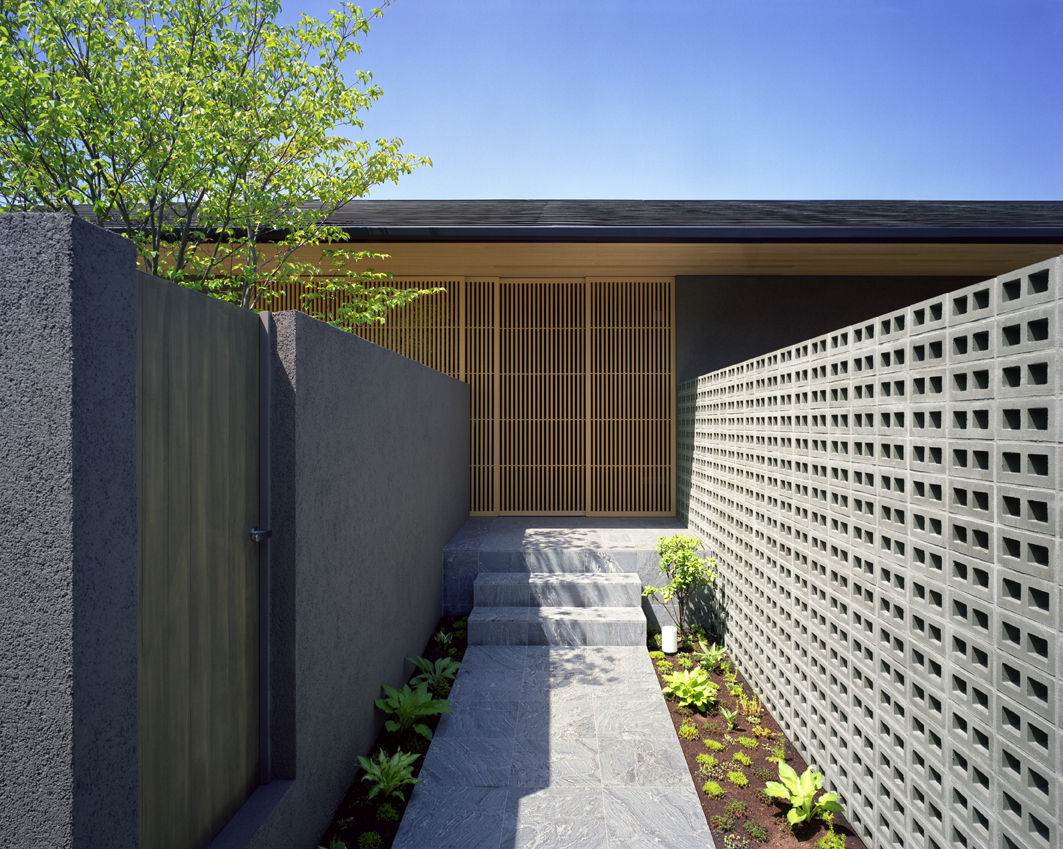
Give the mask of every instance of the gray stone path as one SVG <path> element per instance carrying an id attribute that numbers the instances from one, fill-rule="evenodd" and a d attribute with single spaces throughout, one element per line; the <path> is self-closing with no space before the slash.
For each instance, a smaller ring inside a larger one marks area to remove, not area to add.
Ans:
<path id="1" fill-rule="evenodd" d="M 714 849 L 714 845 L 645 647 L 469 646 L 451 696 L 453 713 L 442 718 L 393 847 L 399 849 Z"/>

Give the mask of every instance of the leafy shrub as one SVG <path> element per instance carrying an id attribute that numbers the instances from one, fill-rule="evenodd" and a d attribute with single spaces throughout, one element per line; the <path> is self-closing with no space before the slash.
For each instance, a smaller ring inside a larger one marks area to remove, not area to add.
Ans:
<path id="1" fill-rule="evenodd" d="M 752 766 L 752 759 L 743 752 L 735 752 L 732 756 L 732 761 L 747 767 Z"/>
<path id="2" fill-rule="evenodd" d="M 401 818 L 399 813 L 394 806 L 387 802 L 383 802 L 376 806 L 375 812 L 377 819 L 382 822 L 389 823 L 398 822 Z"/>
<path id="3" fill-rule="evenodd" d="M 749 835 L 751 837 L 759 841 L 767 841 L 768 837 L 768 833 L 764 826 L 757 822 L 753 821 L 748 821 L 744 823 L 744 829 Z"/>
<path id="4" fill-rule="evenodd" d="M 726 804 L 725 810 L 728 814 L 737 819 L 745 816 L 748 811 L 748 806 L 746 802 L 739 800 L 734 800 Z"/>
<path id="5" fill-rule="evenodd" d="M 835 832 L 833 828 L 833 824 L 831 824 L 828 833 L 820 837 L 816 844 L 817 849 L 845 849 L 846 839 L 844 835 L 840 835 Z"/>
<path id="6" fill-rule="evenodd" d="M 710 737 L 703 740 L 704 746 L 712 751 L 721 751 L 724 749 L 724 745 L 719 741 Z"/>
<path id="7" fill-rule="evenodd" d="M 726 815 L 716 814 L 711 817 L 711 823 L 716 830 L 722 832 L 728 832 L 733 828 L 734 822 L 732 818 Z"/>
<path id="8" fill-rule="evenodd" d="M 675 699 L 681 707 L 690 707 L 703 713 L 707 710 L 709 705 L 715 702 L 718 690 L 718 686 L 710 680 L 707 672 L 701 668 L 696 668 L 692 670 L 681 670 L 664 677 L 665 686 L 662 691 L 667 698 Z"/>
<path id="9" fill-rule="evenodd" d="M 707 795 L 713 798 L 718 798 L 725 795 L 725 791 L 717 781 L 709 780 L 702 787 L 702 791 Z"/>
<path id="10" fill-rule="evenodd" d="M 721 705 L 720 712 L 727 723 L 728 730 L 734 730 L 736 719 L 738 714 L 738 710 L 729 710 Z"/>
<path id="11" fill-rule="evenodd" d="M 737 742 L 745 749 L 754 750 L 759 747 L 759 742 L 752 738 L 743 736 L 737 738 Z"/>
<path id="12" fill-rule="evenodd" d="M 428 691 L 428 685 L 422 682 L 414 690 L 407 683 L 400 691 L 386 685 L 381 686 L 386 696 L 375 700 L 376 706 L 385 713 L 392 715 L 396 718 L 385 722 L 385 728 L 390 732 L 412 730 L 429 740 L 432 738 L 432 731 L 420 720 L 452 711 L 446 699 L 434 700 Z"/>
<path id="13" fill-rule="evenodd" d="M 370 782 L 368 798 L 372 799 L 379 795 L 385 800 L 393 796 L 405 800 L 402 789 L 405 785 L 419 783 L 419 779 L 413 777 L 412 768 L 418 757 L 417 753 L 404 753 L 401 749 L 391 755 L 386 754 L 383 750 L 379 750 L 372 761 L 360 755 L 357 760 L 364 773 L 361 780 Z"/>
<path id="14" fill-rule="evenodd" d="M 701 652 L 700 664 L 708 671 L 712 670 L 723 661 L 726 656 L 726 648 L 715 644 L 708 646 L 704 640 L 699 640 L 699 645 Z"/>
<path id="15" fill-rule="evenodd" d="M 683 723 L 677 731 L 679 737 L 686 740 L 696 740 L 699 736 L 699 729 L 692 723 Z"/>
<path id="16" fill-rule="evenodd" d="M 729 782 L 739 787 L 744 787 L 748 785 L 748 779 L 741 771 L 729 771 L 726 777 Z"/>
<path id="17" fill-rule="evenodd" d="M 787 814 L 787 818 L 791 826 L 810 821 L 814 818 L 828 812 L 842 812 L 843 808 L 839 802 L 840 797 L 833 793 L 823 793 L 818 802 L 813 802 L 815 795 L 823 786 L 822 774 L 809 767 L 799 777 L 794 769 L 784 762 L 778 762 L 780 782 L 769 781 L 765 786 L 765 791 L 770 797 L 780 799 L 789 803 L 791 807 Z"/>
<path id="18" fill-rule="evenodd" d="M 711 585 L 716 578 L 715 561 L 697 553 L 704 548 L 701 540 L 694 537 L 678 535 L 660 538 L 656 549 L 660 558 L 659 571 L 669 581 L 662 587 L 647 586 L 642 595 L 657 599 L 662 603 L 677 626 L 679 635 L 684 633 L 686 607 L 692 595 L 697 591 Z"/>
<path id="19" fill-rule="evenodd" d="M 358 849 L 382 849 L 384 842 L 380 834 L 374 831 L 362 833 L 358 839 Z"/>
<path id="20" fill-rule="evenodd" d="M 415 685 L 425 683 L 432 694 L 440 698 L 444 698 L 448 695 L 461 664 L 448 657 L 433 662 L 423 657 L 407 658 L 420 672 L 410 679 L 410 684 Z"/>

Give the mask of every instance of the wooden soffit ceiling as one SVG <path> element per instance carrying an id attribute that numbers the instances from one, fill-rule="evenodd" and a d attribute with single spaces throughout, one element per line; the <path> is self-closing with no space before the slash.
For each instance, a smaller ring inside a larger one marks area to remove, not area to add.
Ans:
<path id="1" fill-rule="evenodd" d="M 343 247 L 390 255 L 387 260 L 375 260 L 365 264 L 397 276 L 436 276 L 447 275 L 516 277 L 551 276 L 809 275 L 954 276 L 988 278 L 1063 254 L 1063 242 L 1038 244 L 980 243 L 743 242 L 681 243 L 592 242 L 351 242 Z"/>

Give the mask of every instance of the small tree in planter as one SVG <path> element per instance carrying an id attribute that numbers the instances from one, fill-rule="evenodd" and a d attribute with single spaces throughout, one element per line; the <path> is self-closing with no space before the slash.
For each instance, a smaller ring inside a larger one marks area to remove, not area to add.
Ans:
<path id="1" fill-rule="evenodd" d="M 702 556 L 703 543 L 697 537 L 678 535 L 660 538 L 657 548 L 660 559 L 659 570 L 668 579 L 666 584 L 660 587 L 648 586 L 643 591 L 643 596 L 659 600 L 664 606 L 677 627 L 681 640 L 684 632 L 687 605 L 693 594 L 711 585 L 716 577 L 715 560 Z"/>

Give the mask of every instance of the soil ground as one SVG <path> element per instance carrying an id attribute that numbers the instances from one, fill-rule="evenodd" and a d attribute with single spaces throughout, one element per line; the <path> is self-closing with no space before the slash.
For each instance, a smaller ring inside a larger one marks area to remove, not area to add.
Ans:
<path id="1" fill-rule="evenodd" d="M 719 704 L 704 716 L 678 707 L 675 701 L 667 702 L 678 737 L 692 775 L 708 823 L 718 849 L 813 849 L 828 832 L 827 825 L 819 819 L 791 831 L 786 815 L 789 806 L 764 795 L 765 782 L 779 780 L 777 763 L 766 760 L 780 742 L 782 732 L 774 718 L 761 706 L 759 725 L 764 731 L 754 733 L 757 726 L 741 709 L 739 699 L 728 694 L 728 683 L 719 666 L 710 671 L 710 680 L 719 686 Z M 864 842 L 856 836 L 842 814 L 834 814 L 834 833 L 845 840 L 828 849 L 866 849 Z M 677 670 L 682 669 L 681 657 L 694 666 L 702 655 L 681 648 L 681 652 L 664 658 Z M 800 774 L 808 766 L 787 740 L 784 745 L 786 762 Z M 700 789 L 711 778 L 725 791 L 723 796 L 712 798 Z M 696 757 L 711 753 L 720 765 L 707 773 Z M 744 788 L 729 782 L 726 774 L 731 771 L 741 772 L 749 782 Z M 719 706 L 737 711 L 734 730 L 729 730 Z M 741 685 L 747 698 L 753 698 L 755 691 L 737 670 L 736 683 Z M 732 760 L 736 752 L 745 755 L 753 763 L 747 766 Z M 664 688 L 663 675 L 671 671 L 655 663 L 659 680 Z M 697 735 L 678 733 L 684 725 L 695 727 Z M 750 830 L 756 831 L 756 824 L 763 828 L 764 839 L 751 835 Z M 738 742 L 739 738 L 756 742 L 756 748 L 749 748 Z M 711 749 L 704 744 L 706 739 L 716 740 L 720 749 Z"/>

